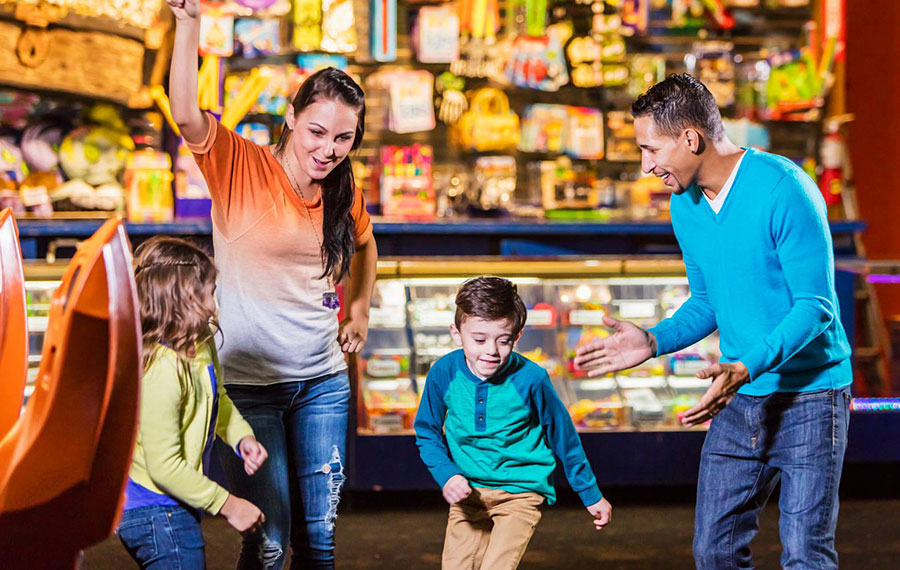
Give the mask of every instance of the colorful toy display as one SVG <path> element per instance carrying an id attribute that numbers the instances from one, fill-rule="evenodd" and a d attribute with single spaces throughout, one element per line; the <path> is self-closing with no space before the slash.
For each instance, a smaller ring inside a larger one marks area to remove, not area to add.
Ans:
<path id="1" fill-rule="evenodd" d="M 242 18 L 235 21 L 234 26 L 234 36 L 236 43 L 240 48 L 240 55 L 247 57 L 257 57 L 280 53 L 280 25 L 277 19 Z"/>
<path id="2" fill-rule="evenodd" d="M 484 211 L 506 209 L 512 204 L 512 197 L 516 187 L 516 163 L 514 158 L 509 156 L 482 156 L 475 159 L 474 174 L 474 183 L 470 188 L 470 192 L 468 196 L 470 208 Z"/>
<path id="3" fill-rule="evenodd" d="M 520 36 L 513 42 L 513 53 L 506 67 L 506 76 L 516 85 L 546 91 L 555 91 L 570 81 L 565 60 L 563 47 L 572 35 L 572 24 L 562 23 L 547 27 L 547 36 L 537 37 Z"/>
<path id="4" fill-rule="evenodd" d="M 630 113 L 621 111 L 609 111 L 607 115 L 607 123 L 606 156 L 608 160 L 636 162 L 641 160 L 641 154 L 635 140 L 633 118 Z"/>
<path id="5" fill-rule="evenodd" d="M 21 146 L 22 156 L 30 169 L 41 172 L 49 172 L 55 170 L 59 162 L 59 146 L 62 141 L 63 130 L 59 125 L 39 123 L 30 126 L 23 131 Z"/>
<path id="6" fill-rule="evenodd" d="M 623 0 L 621 10 L 621 16 L 623 29 L 622 33 L 626 35 L 646 34 L 649 22 L 650 0 Z"/>
<path id="7" fill-rule="evenodd" d="M 635 98 L 647 91 L 653 85 L 664 79 L 666 69 L 664 56 L 652 54 L 633 54 L 628 59 L 628 80 L 626 92 L 630 97 Z"/>
<path id="8" fill-rule="evenodd" d="M 203 17 L 201 17 L 199 43 L 201 55 L 212 55 L 227 57 L 233 55 L 234 43 L 234 18 L 232 13 L 226 13 L 222 4 L 204 3 L 202 5 Z"/>
<path id="9" fill-rule="evenodd" d="M 695 76 L 706 85 L 714 97 L 718 106 L 724 108 L 733 105 L 735 101 L 735 67 L 732 53 L 734 48 L 733 42 L 699 42 L 693 45 L 691 53 L 685 56 L 685 62 L 688 72 Z"/>
<path id="10" fill-rule="evenodd" d="M 601 110 L 584 107 L 575 107 L 569 106 L 568 112 L 565 142 L 565 153 L 575 158 L 590 159 L 601 159 L 604 155 L 603 118 Z"/>
<path id="11" fill-rule="evenodd" d="M 410 370 L 409 354 L 408 350 L 400 349 L 375 349 L 361 361 L 362 373 L 369 378 L 408 378 Z"/>
<path id="12" fill-rule="evenodd" d="M 463 91 L 465 84 L 465 80 L 447 71 L 443 73 L 436 79 L 435 86 L 436 90 L 439 95 L 439 100 L 435 103 L 439 106 L 438 117 L 439 120 L 448 125 L 454 125 L 468 108 L 468 101 Z"/>
<path id="13" fill-rule="evenodd" d="M 486 40 L 488 44 L 494 40 L 500 28 L 500 19 L 499 6 L 497 0 L 463 0 L 458 3 L 460 26 L 463 37 Z"/>
<path id="14" fill-rule="evenodd" d="M 293 5 L 292 16 L 293 20 L 292 39 L 294 47 L 301 51 L 311 51 L 319 49 L 322 41 L 322 0 L 292 0 Z"/>
<path id="15" fill-rule="evenodd" d="M 211 208 L 211 200 L 207 184 L 191 151 L 184 144 L 180 144 L 175 162 L 174 175 L 174 201 L 175 217 L 182 218 L 209 217 Z"/>
<path id="16" fill-rule="evenodd" d="M 21 150 L 15 143 L 13 137 L 0 137 L 0 173 L 8 179 L 14 186 L 22 182 L 29 171 L 22 154 Z"/>
<path id="17" fill-rule="evenodd" d="M 518 146 L 519 150 L 526 152 L 540 152 L 559 153 L 563 151 L 566 140 L 565 135 L 569 113 L 566 105 L 535 104 L 527 107 L 523 115 L 521 130 L 521 136 Z"/>
<path id="18" fill-rule="evenodd" d="M 501 151 L 515 148 L 519 139 L 519 116 L 509 108 L 509 101 L 504 92 L 494 88 L 481 88 L 475 92 L 470 101 L 469 108 L 461 117 L 456 126 L 459 141 L 464 147 L 478 151 Z"/>
<path id="19" fill-rule="evenodd" d="M 576 427 L 592 429 L 605 429 L 616 428 L 626 425 L 626 411 L 622 398 L 616 388 L 616 382 L 612 377 L 593 380 L 580 380 L 571 384 L 575 395 L 575 403 L 569 406 L 569 412 Z"/>
<path id="20" fill-rule="evenodd" d="M 390 106 L 388 128 L 392 131 L 398 133 L 408 133 L 433 130 L 435 126 L 435 121 L 433 101 L 433 93 L 434 77 L 430 72 L 422 70 L 418 71 L 404 70 L 402 71 L 390 72 L 389 85 Z"/>
<path id="21" fill-rule="evenodd" d="M 384 146 L 381 150 L 381 163 L 382 173 L 380 181 L 382 212 L 386 217 L 397 217 L 409 219 L 428 219 L 434 217 L 436 202 L 432 178 L 433 148 L 427 145 L 413 145 L 408 147 Z"/>
<path id="22" fill-rule="evenodd" d="M 544 368 L 551 377 L 556 377 L 562 375 L 564 369 L 559 359 L 555 358 L 541 348 L 538 347 L 533 350 L 522 352 L 522 355 Z"/>
<path id="23" fill-rule="evenodd" d="M 540 161 L 539 166 L 542 204 L 546 212 L 561 210 L 592 210 L 601 205 L 601 197 L 605 184 L 604 179 L 600 178 L 595 170 L 584 164 L 575 165 L 569 157 L 563 156 L 553 161 Z"/>
<path id="24" fill-rule="evenodd" d="M 61 176 L 56 172 L 33 172 L 25 177 L 19 188 L 19 192 L 22 198 L 22 202 L 26 209 L 37 217 L 50 217 L 53 213 L 52 203 L 49 194 L 61 185 Z"/>
<path id="25" fill-rule="evenodd" d="M 125 132 L 102 126 L 84 126 L 71 131 L 61 143 L 59 155 L 60 164 L 67 177 L 71 179 L 81 179 L 90 184 L 96 186 L 116 181 L 125 164 L 128 154 L 134 147 L 132 139 Z"/>
<path id="26" fill-rule="evenodd" d="M 367 418 L 366 425 L 373 433 L 389 433 L 412 429 L 418 405 L 418 396 L 411 381 L 407 379 L 395 379 L 393 380 L 368 380 L 362 391 L 364 405 Z"/>
<path id="27" fill-rule="evenodd" d="M 129 222 L 170 222 L 174 216 L 174 204 L 171 184 L 173 179 L 171 157 L 166 153 L 145 149 L 133 152 L 129 157 L 125 175 L 125 184 L 127 195 L 127 211 Z"/>
<path id="28" fill-rule="evenodd" d="M 415 31 L 413 35 L 416 56 L 419 61 L 425 63 L 450 63 L 459 58 L 459 16 L 451 7 L 444 5 L 434 7 L 428 6 L 422 7 L 419 11 Z"/>
<path id="29" fill-rule="evenodd" d="M 347 53 L 354 52 L 357 48 L 357 41 L 353 0 L 322 0 L 322 31 L 321 50 L 336 53 Z"/>
<path id="30" fill-rule="evenodd" d="M 768 58 L 771 69 L 766 92 L 767 118 L 777 120 L 808 119 L 818 117 L 818 108 L 822 106 L 822 84 L 817 65 L 810 50 L 804 50 L 780 53 Z"/>
<path id="31" fill-rule="evenodd" d="M 221 119 L 221 123 L 232 130 L 255 105 L 273 77 L 277 75 L 271 68 L 266 67 L 252 68 L 245 81 L 238 82 L 239 88 L 236 95 L 230 96 L 234 89 L 233 84 L 229 83 L 230 76 L 226 80 L 226 93 L 230 95 L 226 97 L 225 104 Z"/>

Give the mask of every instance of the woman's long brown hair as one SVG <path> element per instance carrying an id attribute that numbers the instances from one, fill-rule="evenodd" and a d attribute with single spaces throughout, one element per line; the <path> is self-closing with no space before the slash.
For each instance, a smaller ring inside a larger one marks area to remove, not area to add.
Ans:
<path id="1" fill-rule="evenodd" d="M 159 344 L 167 346 L 186 359 L 194 357 L 196 345 L 209 340 L 218 328 L 214 318 L 216 310 L 214 294 L 215 289 L 216 269 L 210 257 L 198 246 L 184 239 L 165 236 L 156 236 L 141 244 L 135 251 L 135 277 L 140 305 L 144 367 L 145 371 L 152 362 Z"/>

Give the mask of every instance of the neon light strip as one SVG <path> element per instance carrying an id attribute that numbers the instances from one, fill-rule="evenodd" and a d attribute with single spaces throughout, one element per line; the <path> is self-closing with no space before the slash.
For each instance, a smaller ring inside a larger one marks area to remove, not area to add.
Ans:
<path id="1" fill-rule="evenodd" d="M 867 283 L 900 283 L 900 275 L 884 274 L 871 274 L 866 277 Z"/>
<path id="2" fill-rule="evenodd" d="M 852 399 L 850 407 L 851 411 L 872 412 L 900 412 L 900 398 L 894 397 L 890 398 L 856 398 Z"/>

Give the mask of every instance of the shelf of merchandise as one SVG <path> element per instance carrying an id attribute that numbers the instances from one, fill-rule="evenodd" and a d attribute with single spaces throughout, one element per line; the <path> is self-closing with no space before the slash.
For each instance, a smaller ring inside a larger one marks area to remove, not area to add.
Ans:
<path id="1" fill-rule="evenodd" d="M 372 223 L 381 256 L 520 255 L 676 254 L 680 252 L 670 223 L 666 221 L 617 222 L 557 221 L 501 218 L 493 219 L 453 219 L 424 222 L 384 220 L 376 217 Z M 18 222 L 23 255 L 26 259 L 44 257 L 50 242 L 62 238 L 76 239 L 88 237 L 102 225 L 102 219 L 23 219 Z M 191 236 L 200 239 L 210 239 L 213 224 L 208 218 L 167 223 L 127 223 L 126 228 L 134 243 L 156 234 Z M 857 221 L 831 222 L 836 256 L 841 257 L 856 257 L 853 235 L 865 229 L 865 223 Z"/>

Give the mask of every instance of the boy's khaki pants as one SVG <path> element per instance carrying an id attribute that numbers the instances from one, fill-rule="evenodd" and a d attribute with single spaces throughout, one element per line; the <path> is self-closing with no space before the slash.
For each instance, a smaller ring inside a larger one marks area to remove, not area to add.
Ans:
<path id="1" fill-rule="evenodd" d="M 442 570 L 513 570 L 517 567 L 541 517 L 541 508 L 545 500 L 541 495 L 532 492 L 520 493 L 511 493 L 501 490 L 474 487 L 470 496 L 450 508 L 442 558 Z"/>

